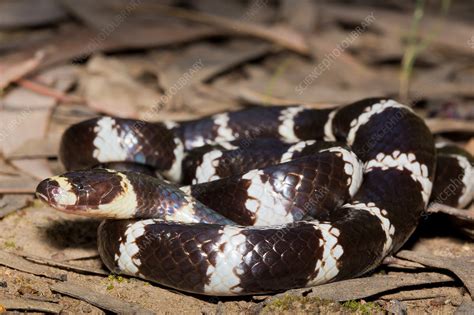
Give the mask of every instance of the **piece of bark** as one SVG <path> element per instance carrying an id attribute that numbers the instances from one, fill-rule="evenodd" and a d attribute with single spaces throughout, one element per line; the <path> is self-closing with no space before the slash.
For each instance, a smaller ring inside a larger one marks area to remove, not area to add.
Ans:
<path id="1" fill-rule="evenodd" d="M 67 263 L 55 261 L 55 260 L 48 259 L 41 257 L 24 254 L 25 255 L 20 255 L 27 260 L 31 261 L 38 264 L 45 265 L 79 273 L 84 274 L 103 275 L 107 276 L 110 273 L 102 269 L 98 269 L 96 268 L 79 266 Z"/>
<path id="2" fill-rule="evenodd" d="M 69 281 L 65 282 L 60 282 L 55 284 L 50 287 L 51 290 L 86 302 L 102 309 L 116 313 L 139 314 L 154 314 L 149 310 L 145 309 L 135 304 L 128 303 L 112 296 L 97 292 L 91 288 L 83 286 L 82 284 L 74 281 Z"/>
<path id="3" fill-rule="evenodd" d="M 4 251 L 0 251 L 0 264 L 13 269 L 36 275 L 41 276 L 48 278 L 62 281 L 66 281 L 66 274 L 62 274 L 53 272 L 48 267 L 41 265 L 36 264 L 25 259 L 20 256 Z"/>
<path id="4" fill-rule="evenodd" d="M 474 270 L 472 267 L 474 260 L 474 256 L 466 257 L 457 257 L 455 258 L 438 256 L 423 252 L 403 250 L 396 254 L 396 256 L 428 266 L 448 270 L 454 273 L 463 283 L 471 295 L 471 298 L 474 294 Z"/>
<path id="5" fill-rule="evenodd" d="M 33 311 L 49 313 L 58 314 L 62 311 L 63 307 L 62 305 L 47 302 L 21 298 L 0 298 L 0 306 L 3 306 L 6 310 L 29 311 Z"/>
<path id="6" fill-rule="evenodd" d="M 309 288 L 290 290 L 284 293 L 278 294 L 271 298 L 270 300 L 281 297 L 287 294 L 294 295 L 304 295 L 310 297 L 317 297 L 329 300 L 340 301 L 355 300 L 372 296 L 391 290 L 405 287 L 429 284 L 454 282 L 454 279 L 449 276 L 441 274 L 424 272 L 416 274 L 407 274 L 401 273 L 386 275 L 358 278 L 331 283 Z"/>

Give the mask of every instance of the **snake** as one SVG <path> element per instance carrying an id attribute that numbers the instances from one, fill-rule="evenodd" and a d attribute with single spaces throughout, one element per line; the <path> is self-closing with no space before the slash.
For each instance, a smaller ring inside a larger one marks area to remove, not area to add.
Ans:
<path id="1" fill-rule="evenodd" d="M 461 208 L 471 204 L 474 193 L 474 159 L 468 152 L 450 143 L 437 142 L 424 121 L 411 108 L 392 99 L 379 97 L 360 100 L 347 105 L 321 109 L 300 106 L 254 106 L 216 114 L 194 120 L 153 122 L 108 116 L 100 116 L 70 126 L 61 137 L 59 157 L 67 172 L 41 181 L 36 190 L 37 197 L 51 207 L 66 213 L 103 218 L 98 230 L 98 250 L 103 263 L 111 272 L 142 278 L 166 287 L 200 295 L 231 296 L 262 294 L 307 287 L 358 277 L 373 270 L 382 263 L 384 258 L 397 252 L 413 233 L 431 201 Z"/>

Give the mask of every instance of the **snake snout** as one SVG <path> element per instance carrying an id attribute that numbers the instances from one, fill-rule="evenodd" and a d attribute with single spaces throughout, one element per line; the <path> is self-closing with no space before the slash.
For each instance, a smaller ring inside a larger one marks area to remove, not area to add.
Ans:
<path id="1" fill-rule="evenodd" d="M 48 178 L 44 180 L 39 183 L 36 189 L 36 194 L 38 198 L 44 202 L 49 204 L 52 200 L 51 201 L 51 196 L 57 194 L 59 189 L 59 183 L 56 181 Z"/>
<path id="2" fill-rule="evenodd" d="M 77 201 L 77 196 L 71 187 L 71 185 L 66 178 L 58 176 L 50 178 L 46 179 L 40 182 L 36 189 L 36 194 L 42 201 L 51 206 L 60 210 L 66 207 L 75 205 Z"/>

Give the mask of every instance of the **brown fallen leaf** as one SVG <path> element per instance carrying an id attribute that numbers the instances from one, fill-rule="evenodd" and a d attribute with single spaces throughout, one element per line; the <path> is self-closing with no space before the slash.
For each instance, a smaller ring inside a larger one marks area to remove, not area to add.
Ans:
<path id="1" fill-rule="evenodd" d="M 99 112 L 106 113 L 111 115 L 130 118 L 137 117 L 139 111 L 153 106 L 162 95 L 156 90 L 150 88 L 139 83 L 126 71 L 125 66 L 119 59 L 110 57 L 94 56 L 88 63 L 87 68 L 87 72 L 80 76 L 80 89 L 83 93 L 89 107 Z"/>
<path id="2" fill-rule="evenodd" d="M 424 120 L 428 126 L 433 133 L 454 132 L 464 132 L 470 134 L 474 133 L 474 124 L 470 121 L 459 120 L 442 118 L 430 118 Z"/>
<path id="3" fill-rule="evenodd" d="M 99 40 L 98 35 L 95 31 L 90 30 L 83 27 L 72 27 L 62 31 L 47 40 L 3 56 L 0 62 L 0 69 L 4 69 L 7 65 L 16 64 L 29 60 L 34 57 L 38 51 L 46 51 L 45 56 L 37 66 L 27 71 L 23 70 L 22 77 L 32 72 L 42 70 L 52 65 L 70 60 L 79 60 L 88 56 L 95 52 L 106 51 L 114 51 L 126 49 L 157 47 L 193 41 L 200 38 L 204 38 L 222 35 L 222 31 L 212 29 L 206 26 L 190 26 L 158 24 L 150 24 L 146 26 L 132 26 L 125 28 L 121 28 L 119 33 L 114 36 L 106 36 L 103 40 Z"/>
<path id="4" fill-rule="evenodd" d="M 332 103 L 320 102 L 304 102 L 296 100 L 285 99 L 277 97 L 274 97 L 250 90 L 249 88 L 244 87 L 239 90 L 239 95 L 241 100 L 247 103 L 255 105 L 281 106 L 302 105 L 306 106 L 309 108 L 321 108 L 319 109 L 328 108 L 332 108 L 336 106 L 336 105 Z"/>
<path id="5" fill-rule="evenodd" d="M 420 263 L 427 266 L 448 270 L 454 273 L 463 283 L 470 293 L 472 298 L 474 292 L 474 269 L 471 267 L 474 262 L 474 256 L 468 257 L 446 257 L 438 256 L 423 252 L 403 250 L 397 253 L 396 256 L 405 259 Z"/>
<path id="6" fill-rule="evenodd" d="M 24 173 L 36 179 L 39 180 L 54 176 L 49 166 L 47 159 L 16 159 L 9 162 Z"/>
<path id="7" fill-rule="evenodd" d="M 12 83 L 30 73 L 37 68 L 45 57 L 44 51 L 37 51 L 33 57 L 15 64 L 9 66 L 5 65 L 0 65 L 0 91 L 4 90 L 8 85 Z"/>
<path id="8" fill-rule="evenodd" d="M 31 158 L 45 158 L 56 157 L 59 151 L 59 147 L 60 137 L 49 137 L 47 138 L 36 138 L 27 140 L 19 147 L 9 154 L 9 160 Z"/>
<path id="9" fill-rule="evenodd" d="M 226 30 L 232 33 L 250 36 L 260 38 L 272 42 L 285 48 L 304 55 L 309 55 L 309 48 L 303 35 L 283 25 L 266 26 L 245 21 L 236 20 L 223 17 L 185 9 L 153 3 L 147 3 L 136 8 L 137 11 L 148 12 L 152 10 L 162 14 L 166 14 L 172 16 L 210 25 L 217 26 Z"/>
<path id="10" fill-rule="evenodd" d="M 32 196 L 28 194 L 16 194 L 14 195 L 6 195 L 0 196 L 0 218 L 2 218 L 24 207 L 32 200 Z"/>
<path id="11" fill-rule="evenodd" d="M 0 29 L 5 30 L 19 28 L 39 26 L 54 23 L 66 18 L 67 15 L 65 11 L 55 0 L 36 0 L 33 6 L 29 0 L 4 0 L 0 2 Z"/>
<path id="12" fill-rule="evenodd" d="M 12 111 L 3 110 L 0 116 L 0 152 L 2 152 L 6 158 L 10 153 L 15 151 L 18 148 L 26 141 L 30 139 L 34 139 L 45 135 L 51 111 L 47 109 L 43 110 L 33 110 L 29 107 L 22 110 Z"/>

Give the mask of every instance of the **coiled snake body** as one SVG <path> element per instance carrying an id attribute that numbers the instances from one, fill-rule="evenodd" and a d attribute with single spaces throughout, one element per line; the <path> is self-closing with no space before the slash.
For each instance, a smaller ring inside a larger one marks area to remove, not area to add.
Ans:
<path id="1" fill-rule="evenodd" d="M 92 119 L 70 127 L 62 138 L 60 158 L 68 170 L 78 170 L 105 163 L 117 169 L 133 167 L 134 171 L 115 171 L 101 168 L 70 172 L 42 181 L 37 188 L 38 196 L 54 208 L 71 213 L 109 218 L 100 225 L 98 233 L 99 252 L 104 263 L 111 271 L 140 277 L 180 290 L 210 295 L 239 295 L 263 293 L 308 286 L 359 276 L 378 266 L 384 257 L 398 250 L 413 232 L 430 199 L 462 208 L 472 201 L 474 189 L 473 157 L 449 145 L 436 149 L 433 138 L 423 121 L 408 108 L 392 100 L 372 98 L 334 109 L 320 110 L 298 107 L 256 107 L 180 123 L 155 123 L 108 117 Z M 165 180 L 150 175 L 156 170 L 170 180 L 190 185 L 179 188 Z M 446 191 L 455 178 L 459 183 Z M 434 178 L 436 168 L 441 177 Z"/>

